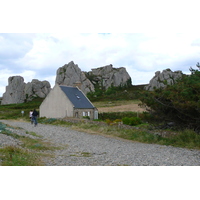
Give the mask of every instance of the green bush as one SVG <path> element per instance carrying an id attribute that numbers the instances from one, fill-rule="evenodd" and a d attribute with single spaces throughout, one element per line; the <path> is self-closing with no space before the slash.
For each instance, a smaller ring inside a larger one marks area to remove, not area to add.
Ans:
<path id="1" fill-rule="evenodd" d="M 130 118 L 128 117 L 124 117 L 122 120 L 123 124 L 130 125 Z"/>
<path id="2" fill-rule="evenodd" d="M 123 124 L 129 125 L 132 126 L 138 125 L 142 123 L 141 119 L 138 117 L 134 117 L 128 118 L 130 117 L 124 117 L 122 120 Z"/>
<path id="3" fill-rule="evenodd" d="M 136 117 L 137 115 L 137 113 L 135 112 L 131 112 L 131 111 L 129 112 L 111 112 L 99 113 L 98 118 L 99 116 L 99 119 L 103 120 L 103 121 L 107 119 L 109 119 L 113 121 L 117 119 L 121 119 L 125 117 Z"/>
<path id="4" fill-rule="evenodd" d="M 90 117 L 88 116 L 83 116 L 83 119 L 87 119 L 90 120 Z"/>

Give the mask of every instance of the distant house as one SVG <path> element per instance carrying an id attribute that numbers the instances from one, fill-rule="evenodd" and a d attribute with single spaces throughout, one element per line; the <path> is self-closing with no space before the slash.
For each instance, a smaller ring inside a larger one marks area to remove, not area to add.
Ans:
<path id="1" fill-rule="evenodd" d="M 62 118 L 69 117 L 82 118 L 87 116 L 91 119 L 98 119 L 98 111 L 90 101 L 78 87 L 65 86 L 56 84 L 55 86 L 50 92 L 44 100 L 40 106 L 40 117 L 55 118 Z"/>

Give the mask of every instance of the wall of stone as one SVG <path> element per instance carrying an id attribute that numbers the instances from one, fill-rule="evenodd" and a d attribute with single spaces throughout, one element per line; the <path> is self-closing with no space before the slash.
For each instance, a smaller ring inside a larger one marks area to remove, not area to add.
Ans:
<path id="1" fill-rule="evenodd" d="M 77 118 L 82 118 L 87 116 L 91 118 L 89 119 L 95 119 L 95 111 L 97 111 L 96 107 L 95 109 L 74 109 L 74 117 Z"/>

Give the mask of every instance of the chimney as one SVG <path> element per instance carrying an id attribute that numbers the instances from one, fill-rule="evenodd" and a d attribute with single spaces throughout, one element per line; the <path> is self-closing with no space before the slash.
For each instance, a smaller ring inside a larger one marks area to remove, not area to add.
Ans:
<path id="1" fill-rule="evenodd" d="M 80 91 L 81 89 L 81 85 L 83 84 L 79 81 L 76 81 L 73 85 L 74 87 L 78 87 L 79 89 Z"/>

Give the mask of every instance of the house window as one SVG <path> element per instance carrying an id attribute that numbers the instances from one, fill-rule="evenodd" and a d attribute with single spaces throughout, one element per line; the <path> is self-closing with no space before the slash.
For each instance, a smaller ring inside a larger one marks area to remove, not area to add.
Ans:
<path id="1" fill-rule="evenodd" d="M 88 111 L 88 116 L 90 116 L 90 111 Z"/>
<path id="2" fill-rule="evenodd" d="M 90 112 L 84 111 L 83 114 L 83 116 L 90 116 Z"/>
<path id="3" fill-rule="evenodd" d="M 75 94 L 78 100 L 81 98 L 76 94 Z"/>

